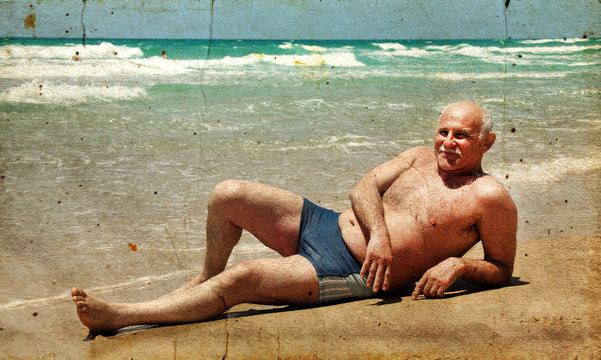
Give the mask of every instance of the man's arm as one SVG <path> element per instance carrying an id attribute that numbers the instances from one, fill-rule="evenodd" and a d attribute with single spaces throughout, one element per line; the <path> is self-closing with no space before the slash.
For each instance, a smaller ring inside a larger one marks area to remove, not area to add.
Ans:
<path id="1" fill-rule="evenodd" d="M 404 152 L 395 158 L 372 169 L 354 186 L 350 194 L 350 198 L 353 210 L 365 237 L 368 241 L 366 255 L 360 275 L 363 279 L 370 272 L 366 282 L 367 286 L 373 286 L 373 291 L 378 292 L 380 288 L 384 291 L 388 289 L 391 274 L 392 250 L 388 228 L 385 222 L 382 195 L 403 172 L 411 167 L 416 158 L 417 153 L 425 150 L 422 148 L 414 148 Z"/>
<path id="2" fill-rule="evenodd" d="M 416 299 L 422 291 L 426 297 L 442 297 L 447 290 L 459 276 L 469 282 L 482 285 L 497 286 L 506 285 L 510 281 L 513 270 L 516 246 L 517 210 L 511 198 L 500 185 L 494 191 L 482 200 L 479 205 L 483 212 L 476 224 L 484 250 L 484 259 L 480 260 L 453 257 L 445 260 L 428 270 L 416 284 L 412 297 Z"/>

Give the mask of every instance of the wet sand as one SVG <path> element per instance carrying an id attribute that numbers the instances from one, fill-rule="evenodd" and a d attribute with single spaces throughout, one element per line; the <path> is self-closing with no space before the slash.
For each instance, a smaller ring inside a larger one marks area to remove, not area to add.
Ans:
<path id="1" fill-rule="evenodd" d="M 73 303 L 67 298 L 0 311 L 0 357 L 23 359 L 136 359 L 147 358 L 211 359 L 319 358 L 323 359 L 390 358 L 440 359 L 453 358 L 540 359 L 597 359 L 601 358 L 601 261 L 601 235 L 589 236 L 558 237 L 519 242 L 513 279 L 510 286 L 497 289 L 482 289 L 459 281 L 443 299 L 410 300 L 410 289 L 401 295 L 342 303 L 313 308 L 276 307 L 247 304 L 236 306 L 227 315 L 212 321 L 191 324 L 150 328 L 132 327 L 113 336 L 97 336 L 94 340 L 84 341 L 89 331 L 79 323 Z M 178 286 L 186 277 L 180 276 L 106 291 L 96 295 L 113 300 L 136 301 L 159 295 Z M 466 256 L 481 257 L 481 248 L 475 247 Z"/>

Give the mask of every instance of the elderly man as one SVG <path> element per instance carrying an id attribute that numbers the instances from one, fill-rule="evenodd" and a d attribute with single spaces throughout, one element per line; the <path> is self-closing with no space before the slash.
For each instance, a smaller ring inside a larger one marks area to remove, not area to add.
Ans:
<path id="1" fill-rule="evenodd" d="M 412 296 L 441 297 L 458 277 L 477 284 L 496 286 L 507 284 L 513 271 L 516 243 L 517 210 L 509 195 L 501 184 L 481 169 L 482 157 L 495 141 L 490 114 L 473 102 L 459 102 L 446 108 L 439 119 L 433 150 L 423 147 L 412 148 L 369 171 L 350 192 L 352 207 L 340 213 L 321 208 L 293 193 L 265 185 L 238 181 L 226 181 L 216 186 L 209 199 L 206 236 L 207 250 L 203 269 L 197 277 L 173 292 L 154 300 L 140 303 L 110 303 L 94 297 L 77 288 L 71 290 L 81 322 L 92 331 L 112 331 L 128 325 L 194 322 L 213 318 L 238 303 L 293 304 L 312 305 L 345 298 L 365 298 L 373 296 L 380 291 L 389 292 L 397 291 L 418 279 Z M 265 245 L 277 251 L 283 257 L 249 260 L 225 269 L 228 258 L 245 228 Z M 482 260 L 460 258 L 479 240 L 485 252 Z"/>

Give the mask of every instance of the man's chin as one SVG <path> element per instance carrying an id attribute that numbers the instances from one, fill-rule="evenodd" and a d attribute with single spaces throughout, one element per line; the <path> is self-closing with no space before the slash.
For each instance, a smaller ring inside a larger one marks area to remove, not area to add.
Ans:
<path id="1" fill-rule="evenodd" d="M 438 164 L 439 168 L 443 170 L 448 171 L 452 170 L 456 168 L 457 161 L 460 160 L 455 155 L 455 158 L 450 158 L 446 156 L 443 155 L 445 154 L 439 154 L 438 159 Z"/>

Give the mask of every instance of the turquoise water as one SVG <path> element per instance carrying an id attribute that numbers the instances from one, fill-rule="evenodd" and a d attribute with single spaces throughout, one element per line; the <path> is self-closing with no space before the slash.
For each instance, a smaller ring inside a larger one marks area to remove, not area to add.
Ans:
<path id="1" fill-rule="evenodd" d="M 347 207 L 349 189 L 368 169 L 415 145 L 431 146 L 436 119 L 447 104 L 461 100 L 474 100 L 492 112 L 498 139 L 483 165 L 507 187 L 520 209 L 519 240 L 599 232 L 597 198 L 590 196 L 599 189 L 601 117 L 601 40 L 568 39 L 491 41 L 299 41 L 86 40 L 86 45 L 65 39 L 1 39 L 0 44 L 0 230 L 0 311 L 41 299 L 65 296 L 67 286 L 78 285 L 99 290 L 195 271 L 202 262 L 207 199 L 213 186 L 224 179 L 237 178 L 258 181 L 289 189 L 337 211 Z M 232 261 L 265 254 L 251 237 L 245 235 Z M 17 297 L 10 290 L 31 279 L 44 279 L 42 287 L 25 287 Z M 76 50 L 83 61 L 70 61 Z M 164 48 L 169 58 L 159 57 Z"/>

